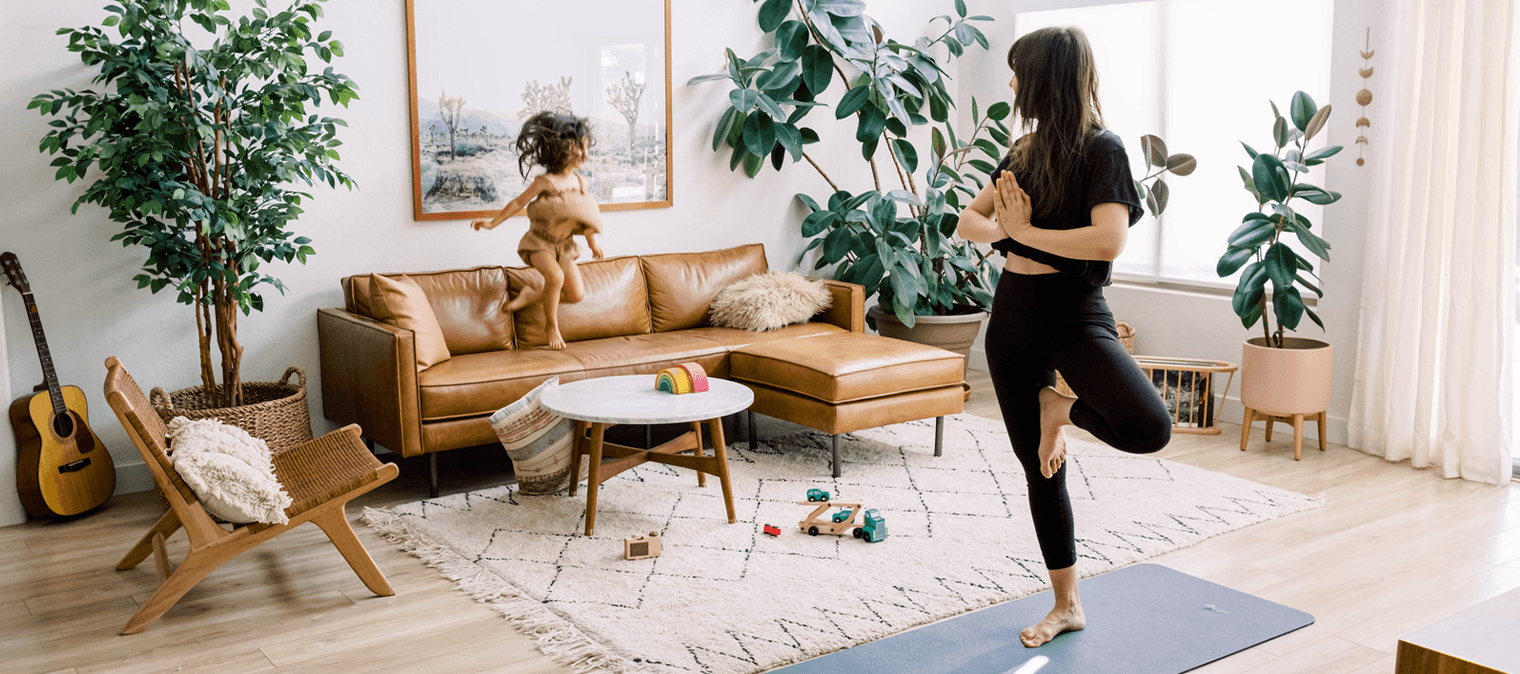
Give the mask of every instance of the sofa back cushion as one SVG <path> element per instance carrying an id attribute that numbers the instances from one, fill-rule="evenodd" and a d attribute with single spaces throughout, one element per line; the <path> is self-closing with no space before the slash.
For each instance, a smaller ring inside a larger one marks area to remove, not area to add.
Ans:
<path id="1" fill-rule="evenodd" d="M 508 299 L 506 273 L 501 267 L 479 267 L 470 269 L 407 274 L 425 293 L 440 326 L 450 353 L 456 355 L 493 351 L 513 348 L 514 338 L 513 317 L 501 309 Z M 370 317 L 377 317 L 369 303 L 370 290 L 368 274 L 343 278 L 346 308 L 351 312 Z"/>
<path id="2" fill-rule="evenodd" d="M 655 332 L 667 332 L 709 325 L 709 307 L 717 293 L 730 284 L 749 276 L 767 271 L 767 263 L 762 244 L 751 244 L 718 251 L 651 255 L 640 257 L 649 289 L 649 306 Z"/>
<path id="3" fill-rule="evenodd" d="M 558 308 L 559 328 L 563 339 L 568 342 L 649 333 L 651 328 L 647 285 L 637 257 L 619 257 L 604 260 L 583 262 L 578 265 L 584 283 L 585 297 L 577 303 L 561 303 Z M 518 349 L 547 345 L 543 307 L 540 302 L 515 312 L 515 331 Z M 515 267 L 506 269 L 513 298 L 530 283 L 537 285 L 542 283 L 541 274 L 530 267 Z"/>

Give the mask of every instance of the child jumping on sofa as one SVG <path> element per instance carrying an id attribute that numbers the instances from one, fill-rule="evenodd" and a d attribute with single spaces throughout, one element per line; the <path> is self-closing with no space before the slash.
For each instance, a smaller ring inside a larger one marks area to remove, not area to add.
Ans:
<path id="1" fill-rule="evenodd" d="M 604 259 L 595 237 L 602 230 L 598 204 L 587 192 L 584 179 L 574 170 L 585 162 L 592 138 L 587 119 L 551 112 L 542 112 L 525 121 L 515 144 L 520 154 L 519 167 L 525 179 L 531 166 L 542 166 L 546 172 L 537 176 L 524 192 L 513 199 L 493 218 L 473 220 L 471 226 L 476 230 L 491 229 L 525 208 L 530 226 L 518 245 L 518 252 L 522 259 L 542 274 L 544 283 L 539 287 L 527 286 L 505 306 L 507 311 L 517 311 L 538 301 L 543 307 L 549 349 L 564 349 L 565 343 L 558 328 L 558 307 L 560 303 L 576 303 L 584 297 L 584 283 L 575 261 L 580 252 L 573 238 L 577 234 L 584 237 L 594 259 Z"/>

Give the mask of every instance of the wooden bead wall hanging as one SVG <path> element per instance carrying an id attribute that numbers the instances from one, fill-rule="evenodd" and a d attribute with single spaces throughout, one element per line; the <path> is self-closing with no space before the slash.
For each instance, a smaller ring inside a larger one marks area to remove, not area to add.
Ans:
<path id="1" fill-rule="evenodd" d="M 1365 161 L 1362 155 L 1362 146 L 1368 144 L 1368 139 L 1362 132 L 1362 128 L 1370 128 L 1370 121 L 1366 115 L 1366 106 L 1371 103 L 1373 96 L 1372 92 L 1367 87 L 1367 80 L 1374 74 L 1374 68 L 1370 66 L 1370 60 L 1376 52 L 1370 49 L 1370 26 L 1367 31 L 1367 49 L 1359 52 L 1364 60 L 1364 65 L 1359 72 L 1364 81 L 1364 87 L 1356 94 L 1356 99 L 1362 108 L 1362 114 L 1356 121 L 1356 126 L 1359 134 L 1355 141 L 1358 148 L 1358 158 L 1356 162 L 1358 166 L 1364 165 Z"/>

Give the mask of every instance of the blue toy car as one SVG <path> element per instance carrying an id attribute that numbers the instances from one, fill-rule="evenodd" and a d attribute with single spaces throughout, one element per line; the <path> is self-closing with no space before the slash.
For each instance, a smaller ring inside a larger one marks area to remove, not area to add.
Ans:
<path id="1" fill-rule="evenodd" d="M 833 523 L 839 523 L 847 521 L 853 515 L 853 510 L 849 509 L 845 509 L 833 514 L 832 519 Z"/>
<path id="2" fill-rule="evenodd" d="M 815 502 L 830 501 L 830 493 L 817 488 L 807 490 L 807 500 L 811 502 Z"/>

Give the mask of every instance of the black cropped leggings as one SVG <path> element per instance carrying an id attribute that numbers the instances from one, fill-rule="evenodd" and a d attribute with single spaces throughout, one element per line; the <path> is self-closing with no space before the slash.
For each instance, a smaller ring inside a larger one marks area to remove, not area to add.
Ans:
<path id="1" fill-rule="evenodd" d="M 1069 415 L 1073 423 L 1111 446 L 1129 453 L 1144 454 L 1161 450 L 1171 439 L 1171 419 L 1158 393 L 1119 342 L 1114 321 L 1099 288 L 1067 274 L 1021 275 L 1004 271 L 997 289 L 985 340 L 990 375 L 1015 454 L 1022 465 L 1028 485 L 1028 497 L 1037 537 L 1047 569 L 1063 569 L 1076 564 L 1073 515 L 1065 483 L 1066 463 L 1050 479 L 1042 476 L 1038 454 L 1040 435 L 1038 392 L 1045 386 L 1054 386 L 1057 369 L 1078 398 Z"/>

